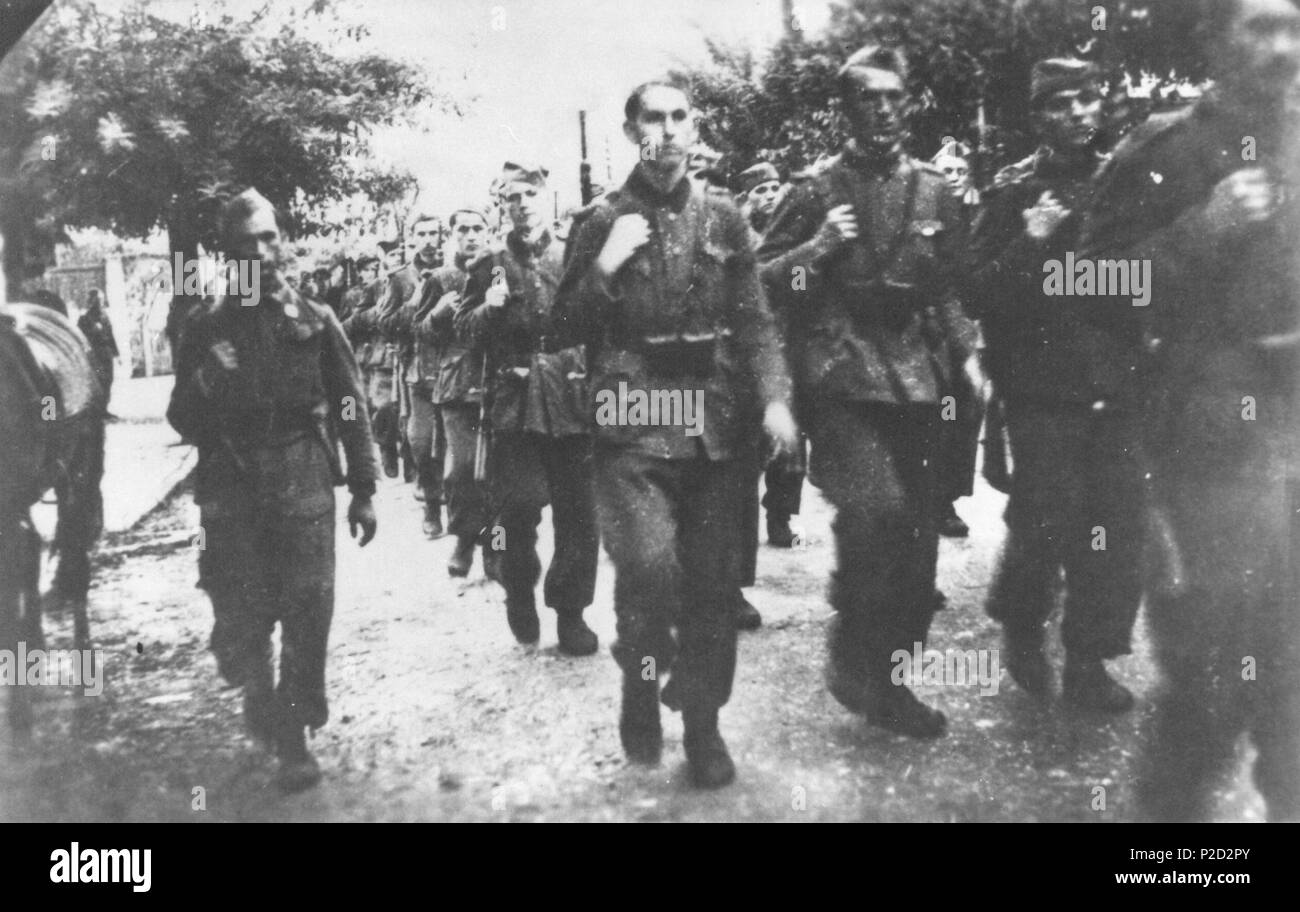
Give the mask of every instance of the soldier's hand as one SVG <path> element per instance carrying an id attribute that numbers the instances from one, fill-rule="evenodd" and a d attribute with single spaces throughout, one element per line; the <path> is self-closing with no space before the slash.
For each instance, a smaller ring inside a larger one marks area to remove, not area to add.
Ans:
<path id="1" fill-rule="evenodd" d="M 800 445 L 798 427 L 789 408 L 785 403 L 773 402 L 768 405 L 764 412 L 763 427 L 774 447 L 773 456 L 784 454 L 788 455 L 796 452 Z"/>
<path id="2" fill-rule="evenodd" d="M 1022 211 L 1026 226 L 1026 232 L 1035 240 L 1042 241 L 1050 237 L 1070 215 L 1072 210 L 1066 209 L 1060 201 L 1049 191 L 1044 191 L 1034 206 Z"/>
<path id="3" fill-rule="evenodd" d="M 238 369 L 238 359 L 236 350 L 233 344 L 226 339 L 215 343 L 208 349 L 214 365 L 225 371 L 233 371 Z"/>
<path id="4" fill-rule="evenodd" d="M 635 213 L 628 213 L 617 218 L 595 262 L 597 269 L 606 276 L 613 276 L 650 238 L 650 225 L 643 215 Z"/>
<path id="5" fill-rule="evenodd" d="M 484 302 L 487 307 L 498 308 L 504 307 L 507 302 L 508 296 L 508 287 L 504 281 L 494 281 L 489 287 L 486 292 Z"/>
<path id="6" fill-rule="evenodd" d="M 971 354 L 963 364 L 963 371 L 970 388 L 983 399 L 987 398 L 985 394 L 987 378 L 983 370 L 978 354 Z"/>
<path id="7" fill-rule="evenodd" d="M 859 229 L 855 213 L 851 204 L 842 204 L 829 210 L 819 231 L 822 236 L 837 245 L 841 243 L 855 239 L 859 236 Z"/>
<path id="8" fill-rule="evenodd" d="M 454 312 L 459 310 L 461 302 L 461 296 L 459 292 L 453 291 L 449 291 L 442 295 L 437 302 L 429 316 L 434 316 L 441 317 L 449 311 Z"/>
<path id="9" fill-rule="evenodd" d="M 1274 187 L 1264 168 L 1247 168 L 1236 171 L 1224 178 L 1215 186 L 1206 210 L 1206 215 L 1212 226 L 1219 230 L 1230 229 L 1266 220 L 1274 213 L 1278 200 Z"/>
<path id="10" fill-rule="evenodd" d="M 350 502 L 347 517 L 351 536 L 356 539 L 360 530 L 358 545 L 363 548 L 374 538 L 377 528 L 377 520 L 371 500 L 367 497 L 353 496 Z"/>

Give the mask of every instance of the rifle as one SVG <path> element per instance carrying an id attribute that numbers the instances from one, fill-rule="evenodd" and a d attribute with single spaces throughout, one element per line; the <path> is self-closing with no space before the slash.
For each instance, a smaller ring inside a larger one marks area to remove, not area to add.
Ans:
<path id="1" fill-rule="evenodd" d="M 491 399 L 489 383 L 490 375 L 490 348 L 485 347 L 481 380 L 481 397 L 480 412 L 476 440 L 474 470 L 474 479 L 476 483 L 486 483 L 488 477 L 492 431 L 491 424 Z"/>

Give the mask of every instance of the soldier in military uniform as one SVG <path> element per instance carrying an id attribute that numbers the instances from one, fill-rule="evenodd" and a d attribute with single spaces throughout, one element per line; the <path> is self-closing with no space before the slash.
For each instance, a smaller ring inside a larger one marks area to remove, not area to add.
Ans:
<path id="1" fill-rule="evenodd" d="M 394 393 L 395 353 L 378 328 L 380 305 L 386 291 L 387 281 L 386 274 L 367 286 L 360 302 L 344 324 L 345 330 L 355 350 L 365 380 L 366 400 L 375 436 L 379 446 L 384 474 L 391 478 L 397 476 L 399 469 L 398 403 Z M 400 244 L 395 241 L 382 241 L 378 246 L 384 257 L 384 269 L 400 269 Z"/>
<path id="2" fill-rule="evenodd" d="M 448 510 L 447 532 L 457 539 L 448 566 L 451 577 L 466 577 L 471 569 L 476 543 L 483 548 L 485 573 L 494 575 L 485 488 L 475 478 L 475 462 L 483 389 L 483 348 L 472 340 L 462 317 L 482 302 L 492 279 L 491 254 L 487 246 L 488 222 L 484 211 L 467 207 L 450 214 L 449 227 L 457 249 L 452 263 L 436 269 L 423 281 L 412 317 L 413 331 L 422 351 L 435 362 L 425 362 L 424 370 L 434 378 L 429 397 L 441 417 L 446 434 L 447 456 L 443 484 Z"/>
<path id="3" fill-rule="evenodd" d="M 944 715 L 923 705 L 906 686 L 891 683 L 892 653 L 924 642 L 937 601 L 936 471 L 941 399 L 951 383 L 953 364 L 978 372 L 958 332 L 966 322 L 950 291 L 962 239 L 960 214 L 940 172 L 901 153 L 905 61 L 891 48 L 870 45 L 851 56 L 838 75 L 851 137 L 842 154 L 821 171 L 794 184 L 774 216 L 758 254 L 771 300 L 789 328 L 788 344 L 801 420 L 811 442 L 809 471 L 837 511 L 833 525 L 838 555 L 829 598 L 836 612 L 829 635 L 828 687 L 841 703 L 879 725 L 919 738 L 943 734 Z"/>
<path id="4" fill-rule="evenodd" d="M 1143 543 L 1142 472 L 1137 453 L 1134 372 L 1140 350 L 1140 332 L 1131 298 L 1052 295 L 1045 290 L 1044 265 L 1079 249 L 1080 232 L 1099 158 L 1103 103 L 1095 65 L 1062 57 L 1035 63 L 1031 79 L 1031 104 L 1041 145 L 1030 161 L 1014 166 L 1015 175 L 995 182 L 974 230 L 968 306 L 984 322 L 987 363 L 997 395 L 1003 400 L 1015 466 L 1006 516 L 1008 534 L 990 592 L 987 611 L 1004 626 L 1007 668 L 1020 687 L 1039 697 L 1052 692 L 1052 671 L 1044 651 L 1044 625 L 1056 603 L 1060 573 L 1065 571 L 1066 591 L 1062 635 L 1066 656 L 1063 689 L 1066 701 L 1087 708 L 1118 713 L 1133 706 L 1132 694 L 1109 675 L 1103 660 L 1130 653 L 1130 637 L 1141 595 L 1139 566 Z"/>
<path id="5" fill-rule="evenodd" d="M 404 385 L 406 421 L 405 434 L 415 466 L 416 498 L 424 503 L 423 533 L 430 539 L 443 535 L 441 512 L 444 499 L 443 476 L 446 454 L 446 434 L 439 407 L 432 400 L 433 388 L 437 381 L 439 349 L 418 337 L 414 331 L 414 320 L 420 299 L 421 286 L 432 275 L 440 258 L 438 247 L 441 236 L 438 219 L 430 215 L 417 215 L 411 224 L 410 232 L 416 246 L 412 262 L 389 277 L 387 296 L 380 306 L 377 323 L 382 334 L 399 352 L 398 360 Z"/>
<path id="6" fill-rule="evenodd" d="M 547 172 L 539 167 L 506 162 L 499 184 L 511 225 L 504 249 L 494 254 L 491 265 L 497 277 L 481 304 L 464 314 L 464 325 L 474 340 L 485 345 L 490 366 L 492 447 L 489 468 L 492 512 L 505 536 L 498 575 L 506 591 L 507 620 L 513 634 L 520 643 L 535 644 L 540 636 L 534 591 L 542 569 L 535 549 L 542 508 L 551 504 L 555 551 L 544 585 L 544 603 L 556 610 L 559 650 L 575 656 L 594 654 L 599 642 L 582 617 L 593 598 L 599 545 L 591 480 L 591 425 L 587 410 L 586 357 L 582 346 L 560 347 L 553 307 L 563 268 L 563 250 L 551 237 L 541 212 Z"/>
<path id="7" fill-rule="evenodd" d="M 667 84 L 647 83 L 635 89 L 625 105 L 625 136 L 642 150 L 642 158 L 621 189 L 609 192 L 577 230 L 555 310 L 572 338 L 587 344 L 596 417 L 595 482 L 600 533 L 614 565 L 618 640 L 612 651 L 624 674 L 620 735 L 629 760 L 654 764 L 660 759 L 659 677 L 670 671 L 662 703 L 683 713 L 686 755 L 694 784 L 716 788 L 733 780 L 736 770 L 718 729 L 718 711 L 729 699 L 734 673 L 737 637 L 731 610 L 741 543 L 737 518 L 745 488 L 754 482 L 749 457 L 762 424 L 780 445 L 793 447 L 796 432 L 788 405 L 789 380 L 760 284 L 746 224 L 728 198 L 702 192 L 686 175 L 687 153 L 696 137 L 695 112 L 685 91 Z M 616 414 L 610 402 L 653 392 L 684 402 L 702 392 L 702 413 L 694 434 L 680 423 L 655 424 Z"/>
<path id="8" fill-rule="evenodd" d="M 334 601 L 334 486 L 345 480 L 338 462 L 338 439 L 346 450 L 350 527 L 364 547 L 377 527 L 371 502 L 376 476 L 370 428 L 356 363 L 340 325 L 328 307 L 308 301 L 281 281 L 280 234 L 273 206 L 253 189 L 234 198 L 223 211 L 223 252 L 232 260 L 257 261 L 260 269 L 260 301 L 224 296 L 207 299 L 179 321 L 177 380 L 168 412 L 169 422 L 199 450 L 195 497 L 201 514 L 200 581 L 212 601 L 215 619 L 211 645 L 221 674 L 232 685 L 244 687 L 244 718 L 252 734 L 274 744 L 280 760 L 279 784 L 289 791 L 310 787 L 320 779 L 320 769 L 306 747 L 305 729 L 323 727 L 328 717 L 325 684 L 326 651 Z M 278 687 L 273 680 L 271 634 L 277 622 L 281 625 L 281 655 Z"/>
<path id="9" fill-rule="evenodd" d="M 1207 819 L 1216 780 L 1232 766 L 1237 736 L 1246 730 L 1258 752 L 1253 774 L 1272 820 L 1300 819 L 1300 626 L 1297 615 L 1298 476 L 1296 455 L 1300 373 L 1300 262 L 1300 170 L 1297 108 L 1286 104 L 1300 68 L 1300 12 L 1287 0 L 1241 0 L 1209 7 L 1203 25 L 1218 72 L 1215 85 L 1188 110 L 1154 117 L 1128 135 L 1105 170 L 1085 231 L 1083 255 L 1149 261 L 1153 292 L 1147 309 L 1149 363 L 1144 371 L 1146 443 L 1155 504 L 1171 529 L 1175 560 L 1162 560 L 1163 573 L 1149 581 L 1148 620 L 1165 687 L 1157 699 L 1153 738 L 1136 784 L 1143 817 L 1165 821 Z"/>

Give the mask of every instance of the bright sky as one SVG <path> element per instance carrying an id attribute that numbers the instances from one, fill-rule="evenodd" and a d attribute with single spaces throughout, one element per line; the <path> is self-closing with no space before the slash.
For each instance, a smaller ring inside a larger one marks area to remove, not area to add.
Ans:
<path id="1" fill-rule="evenodd" d="M 636 155 L 621 133 L 623 103 L 630 88 L 679 64 L 707 60 L 703 37 L 763 49 L 780 37 L 781 0 L 368 0 L 345 5 L 344 18 L 365 20 L 371 30 L 373 44 L 387 54 L 418 63 L 436 77 L 439 85 L 457 97 L 472 99 L 466 118 L 445 115 L 429 121 L 433 131 L 426 135 L 391 130 L 378 137 L 377 150 L 383 157 L 410 169 L 421 182 L 420 206 L 442 214 L 467 202 L 485 203 L 487 188 L 507 157 L 528 156 L 550 168 L 552 189 L 560 191 L 560 208 L 578 203 L 579 109 L 587 109 L 589 153 L 595 182 L 606 183 L 606 142 L 615 184 L 622 182 Z M 821 29 L 827 20 L 831 0 L 795 0 L 796 14 L 808 30 Z M 174 16 L 190 16 L 195 0 L 159 0 L 158 6 Z M 254 9 L 251 0 L 231 0 L 229 10 Z M 102 7 L 119 7 L 125 0 L 105 0 Z"/>

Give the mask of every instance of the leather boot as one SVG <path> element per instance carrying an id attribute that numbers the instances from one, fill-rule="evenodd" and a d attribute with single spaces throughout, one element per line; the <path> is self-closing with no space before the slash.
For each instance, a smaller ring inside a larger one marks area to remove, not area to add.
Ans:
<path id="1" fill-rule="evenodd" d="M 775 514 L 769 512 L 766 517 L 766 523 L 768 543 L 774 547 L 787 548 L 793 547 L 794 541 L 794 534 L 789 525 L 789 517 Z"/>
<path id="2" fill-rule="evenodd" d="M 954 504 L 948 502 L 941 508 L 938 520 L 938 531 L 941 536 L 953 538 L 964 538 L 969 536 L 970 532 L 969 526 L 962 519 L 956 511 Z"/>
<path id="3" fill-rule="evenodd" d="M 1078 708 L 1110 713 L 1126 712 L 1132 708 L 1135 701 L 1131 692 L 1112 678 L 1101 659 L 1084 659 L 1072 658 L 1067 654 L 1063 683 L 1063 695 L 1066 702 Z"/>
<path id="4" fill-rule="evenodd" d="M 540 624 L 533 594 L 529 592 L 524 595 L 515 596 L 507 595 L 506 606 L 507 619 L 511 632 L 519 643 L 529 645 L 537 643 L 540 635 Z"/>
<path id="5" fill-rule="evenodd" d="M 865 661 L 862 654 L 861 625 L 845 615 L 838 613 L 831 619 L 827 636 L 827 661 L 825 676 L 828 692 L 850 712 L 865 714 L 870 699 L 865 680 Z"/>
<path id="6" fill-rule="evenodd" d="M 448 564 L 448 572 L 451 577 L 458 578 L 467 577 L 472 566 L 475 546 L 475 536 L 460 536 Z"/>
<path id="7" fill-rule="evenodd" d="M 441 516 L 441 504 L 434 500 L 426 499 L 424 505 L 424 517 L 422 525 L 422 531 L 427 539 L 436 539 L 442 536 L 444 532 Z"/>
<path id="8" fill-rule="evenodd" d="M 399 471 L 397 445 L 392 443 L 385 443 L 380 446 L 381 454 L 382 469 L 385 476 L 389 478 L 393 478 L 397 477 Z"/>
<path id="9" fill-rule="evenodd" d="M 281 790 L 290 793 L 306 790 L 318 784 L 322 775 L 318 763 L 307 749 L 304 725 L 290 720 L 285 720 L 278 733 L 277 742 L 277 754 L 280 765 L 276 778 L 276 784 Z"/>
<path id="10" fill-rule="evenodd" d="M 583 609 L 557 609 L 557 632 L 560 651 L 571 656 L 586 656 L 595 653 L 598 648 L 598 637 L 588 626 L 583 617 Z"/>
<path id="11" fill-rule="evenodd" d="M 735 777 L 735 767 L 718 729 L 718 710 L 693 708 L 683 710 L 684 732 L 684 746 L 693 784 L 700 788 L 719 788 L 732 782 Z"/>
<path id="12" fill-rule="evenodd" d="M 246 730 L 253 738 L 269 748 L 276 744 L 278 707 L 275 696 L 273 684 L 273 674 L 268 662 L 264 668 L 260 663 L 249 676 L 244 686 L 243 703 L 243 717 Z"/>
<path id="13" fill-rule="evenodd" d="M 762 616 L 758 611 L 745 597 L 742 591 L 738 589 L 735 594 L 735 602 L 733 610 L 733 616 L 735 625 L 738 630 L 750 631 L 758 629 L 762 626 Z"/>
<path id="14" fill-rule="evenodd" d="M 620 738 L 626 755 L 631 762 L 654 766 L 660 762 L 662 751 L 662 730 L 660 716 L 658 682 L 656 678 L 643 679 L 639 670 L 624 671 L 622 690 L 622 700 L 619 727 Z"/>
<path id="15" fill-rule="evenodd" d="M 1042 698 L 1050 697 L 1053 687 L 1053 671 L 1044 651 L 1043 632 L 1041 627 L 1031 631 L 1023 631 L 1007 628 L 1004 632 L 1004 642 L 1007 653 L 1006 663 L 1008 672 L 1014 681 L 1029 694 Z"/>
<path id="16" fill-rule="evenodd" d="M 896 733 L 916 738 L 938 738 L 946 732 L 946 718 L 943 713 L 925 705 L 905 685 L 896 685 L 887 679 L 873 689 L 873 698 L 868 705 L 866 713 L 868 722 Z"/>

